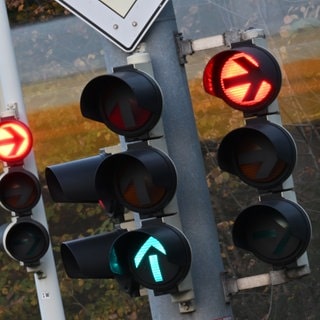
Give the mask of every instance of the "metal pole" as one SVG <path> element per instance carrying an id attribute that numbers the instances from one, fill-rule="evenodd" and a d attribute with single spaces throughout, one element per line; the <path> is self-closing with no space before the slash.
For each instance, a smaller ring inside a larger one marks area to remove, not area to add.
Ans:
<path id="1" fill-rule="evenodd" d="M 16 104 L 18 108 L 19 119 L 23 122 L 27 124 L 27 117 L 23 99 L 21 86 L 17 68 L 6 7 L 5 0 L 0 0 L 0 39 L 1 43 L 0 66 L 0 79 L 1 83 L 4 109 L 8 106 Z M 42 320 L 61 320 L 65 319 L 64 311 L 58 281 L 53 254 L 51 244 L 47 253 L 41 260 L 41 264 L 38 270 L 27 270 L 31 272 L 35 271 L 34 276 L 38 299 L 41 316 Z M 48 229 L 44 206 L 42 197 L 36 207 L 32 210 L 33 214 L 32 217 L 43 225 Z M 33 151 L 25 160 L 25 168 L 37 176 L 37 170 Z"/>
<path id="2" fill-rule="evenodd" d="M 185 71 L 184 67 L 180 65 L 175 45 L 174 34 L 177 30 L 176 21 L 171 0 L 164 9 L 152 27 L 144 40 L 146 44 L 146 50 L 150 55 L 153 67 L 155 78 L 162 89 L 164 97 L 164 108 L 162 117 L 169 154 L 176 166 L 178 173 L 178 190 L 177 195 L 183 231 L 189 240 L 193 251 L 192 276 L 195 294 L 195 304 L 196 310 L 192 313 L 180 314 L 177 304 L 171 302 L 171 295 L 157 296 L 149 295 L 152 316 L 154 320 L 182 319 L 211 320 L 221 319 L 226 320 L 232 319 L 232 313 L 230 305 L 226 304 L 220 275 L 223 271 L 223 265 L 220 253 L 217 231 L 212 210 L 208 188 L 206 183 L 204 166 L 199 143 Z M 106 42 L 105 47 L 107 67 L 109 71 L 114 67 L 126 64 L 127 55 L 110 43 Z"/>

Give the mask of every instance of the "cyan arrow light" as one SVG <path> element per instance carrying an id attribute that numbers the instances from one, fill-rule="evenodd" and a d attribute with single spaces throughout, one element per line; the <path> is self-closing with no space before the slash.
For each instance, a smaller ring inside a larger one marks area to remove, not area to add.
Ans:
<path id="1" fill-rule="evenodd" d="M 163 254 L 166 255 L 166 251 L 162 244 L 156 239 L 153 237 L 149 237 L 147 240 L 141 247 L 137 253 L 134 258 L 135 267 L 138 268 L 143 260 L 143 259 L 147 254 L 150 248 L 154 248 Z M 163 278 L 161 270 L 159 263 L 158 255 L 152 254 L 148 257 L 150 265 L 152 274 L 154 278 L 155 282 L 159 282 L 163 281 Z"/>

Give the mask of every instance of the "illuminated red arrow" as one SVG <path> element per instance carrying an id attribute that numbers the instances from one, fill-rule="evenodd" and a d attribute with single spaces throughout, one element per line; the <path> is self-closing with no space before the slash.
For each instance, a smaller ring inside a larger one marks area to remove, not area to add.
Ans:
<path id="1" fill-rule="evenodd" d="M 31 150 L 32 146 L 32 136 L 30 130 L 26 125 L 19 121 L 15 120 L 9 120 L 0 122 L 0 160 L 9 162 L 15 161 L 19 161 L 26 157 Z"/>
<path id="2" fill-rule="evenodd" d="M 257 61 L 250 55 L 243 53 L 238 53 L 227 60 L 224 65 L 221 74 L 221 83 L 223 87 L 224 94 L 233 102 L 243 106 L 250 106 L 261 103 L 266 99 L 272 90 L 272 87 L 269 80 L 269 75 L 264 72 L 261 68 L 258 61 Z"/>
<path id="3" fill-rule="evenodd" d="M 0 147 L 6 147 L 8 148 L 8 152 L 7 155 L 10 156 L 17 154 L 17 153 L 21 147 L 25 139 L 25 137 L 18 132 L 14 127 L 8 127 L 2 129 L 4 130 L 12 136 L 1 140 L 0 141 Z"/>
<path id="4" fill-rule="evenodd" d="M 264 80 L 264 75 L 259 66 L 250 61 L 246 56 L 243 56 L 232 60 L 237 64 L 244 69 L 246 73 L 235 75 L 229 78 L 223 78 L 223 82 L 225 89 L 229 89 L 246 84 L 250 84 L 248 88 L 243 94 L 242 102 L 251 101 L 256 98 L 258 91 L 259 91 Z"/>

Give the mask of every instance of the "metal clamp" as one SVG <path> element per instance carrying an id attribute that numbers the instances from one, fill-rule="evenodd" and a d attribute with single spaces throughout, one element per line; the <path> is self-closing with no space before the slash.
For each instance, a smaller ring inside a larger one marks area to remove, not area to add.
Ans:
<path id="1" fill-rule="evenodd" d="M 228 31 L 223 34 L 202 38 L 194 40 L 188 39 L 187 40 L 183 39 L 182 33 L 175 33 L 175 39 L 179 62 L 182 65 L 186 64 L 187 62 L 186 56 L 194 54 L 196 52 L 204 50 L 209 49 L 217 48 L 225 46 L 230 47 L 234 43 L 244 41 L 250 41 L 259 38 L 265 38 L 265 34 L 263 29 L 258 29 L 253 28 L 246 30 L 234 30 Z"/>
<path id="2" fill-rule="evenodd" d="M 231 300 L 231 296 L 239 292 L 239 291 L 251 289 L 264 286 L 270 286 L 278 285 L 289 282 L 294 279 L 297 279 L 310 274 L 310 269 L 308 265 L 303 266 L 290 269 L 284 269 L 272 271 L 268 273 L 240 278 L 229 277 L 225 272 L 221 276 L 223 288 L 224 290 L 225 300 L 228 304 Z"/>

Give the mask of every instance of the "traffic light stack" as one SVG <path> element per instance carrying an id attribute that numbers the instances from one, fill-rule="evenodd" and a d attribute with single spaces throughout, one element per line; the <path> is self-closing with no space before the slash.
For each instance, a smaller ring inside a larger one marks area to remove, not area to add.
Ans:
<path id="1" fill-rule="evenodd" d="M 85 87 L 81 95 L 80 104 L 82 115 L 92 120 L 104 123 L 110 130 L 120 135 L 122 151 L 112 154 L 103 153 L 98 156 L 51 166 L 46 169 L 46 176 L 49 190 L 54 200 L 60 202 L 99 202 L 111 214 L 122 217 L 124 211 L 134 212 L 136 226 L 129 231 L 125 228 L 96 236 L 65 242 L 61 245 L 62 258 L 68 275 L 74 278 L 115 278 L 131 296 L 137 296 L 141 286 L 153 290 L 155 295 L 179 292 L 179 285 L 188 275 L 191 263 L 191 249 L 188 241 L 180 229 L 179 224 L 165 223 L 167 217 L 171 222 L 180 220 L 170 217 L 179 215 L 175 198 L 177 183 L 177 175 L 174 163 L 167 154 L 165 138 L 162 127 L 161 116 L 163 104 L 162 92 L 156 81 L 146 72 L 138 70 L 133 64 L 115 68 L 111 74 L 102 75 L 91 80 Z M 151 71 L 151 62 L 144 58 L 143 66 Z M 98 254 L 93 254 L 93 250 Z"/>
<path id="2" fill-rule="evenodd" d="M 49 236 L 45 227 L 40 223 L 32 218 L 32 210 L 37 204 L 41 195 L 41 189 L 39 181 L 35 175 L 24 168 L 24 160 L 28 155 L 32 149 L 32 135 L 28 126 L 17 119 L 15 110 L 3 112 L 0 119 L 0 159 L 3 165 L 3 173 L 0 178 L 0 201 L 3 208 L 11 212 L 11 222 L 0 226 L 0 238 L 1 246 L 10 257 L 27 267 L 37 267 L 40 263 L 40 259 L 44 256 L 48 249 L 49 245 Z"/>
<path id="3" fill-rule="evenodd" d="M 281 70 L 276 60 L 269 51 L 255 44 L 257 41 L 250 40 L 232 44 L 230 50 L 223 51 L 214 56 L 208 63 L 204 71 L 203 81 L 206 92 L 223 100 L 231 107 L 243 112 L 245 125 L 230 132 L 222 139 L 218 152 L 218 163 L 221 169 L 239 177 L 245 183 L 256 188 L 259 193 L 259 203 L 243 210 L 236 219 L 233 228 L 233 240 L 235 245 L 243 249 L 250 251 L 261 260 L 278 268 L 290 269 L 291 267 L 308 265 L 307 258 L 305 253 L 311 237 L 311 224 L 308 216 L 302 207 L 296 202 L 292 174 L 296 160 L 296 147 L 293 139 L 289 133 L 282 125 L 278 104 L 276 99 L 281 87 Z"/>

